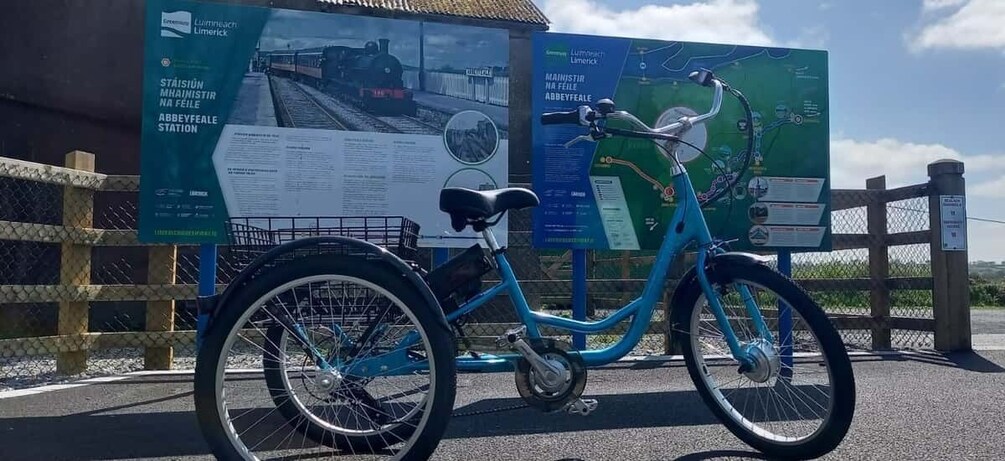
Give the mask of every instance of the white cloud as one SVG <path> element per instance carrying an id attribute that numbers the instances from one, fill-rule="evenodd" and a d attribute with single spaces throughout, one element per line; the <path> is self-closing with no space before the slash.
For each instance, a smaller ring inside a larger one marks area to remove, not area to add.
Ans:
<path id="1" fill-rule="evenodd" d="M 947 8 L 958 6 L 962 4 L 968 0 L 923 0 L 923 11 L 930 11 L 941 10 Z"/>
<path id="2" fill-rule="evenodd" d="M 927 165 L 933 161 L 945 158 L 964 161 L 967 180 L 967 214 L 971 217 L 1002 219 L 1003 215 L 999 200 L 1005 196 L 1005 153 L 994 155 L 965 155 L 954 149 L 940 144 L 917 144 L 888 138 L 874 141 L 860 141 L 845 138 L 838 134 L 834 134 L 831 143 L 831 176 L 834 189 L 864 189 L 867 177 L 886 176 L 888 189 L 927 182 Z M 1005 260 L 1005 240 L 998 238 L 1003 229 L 1002 225 L 970 220 L 967 224 L 968 230 L 969 260 Z M 974 181 L 973 176 L 998 178 L 984 181 Z"/>
<path id="3" fill-rule="evenodd" d="M 1005 198 L 1005 176 L 1002 176 L 997 179 L 979 183 L 973 186 L 968 186 L 968 195 L 992 198 Z"/>
<path id="4" fill-rule="evenodd" d="M 779 44 L 758 22 L 759 4 L 753 0 L 715 0 L 699 1 L 684 5 L 644 5 L 636 9 L 611 9 L 592 0 L 542 0 L 542 11 L 552 22 L 551 31 L 612 36 L 669 40 L 768 46 Z"/>
<path id="5" fill-rule="evenodd" d="M 965 155 L 949 147 L 939 144 L 918 144 L 887 138 L 871 141 L 860 141 L 838 137 L 831 141 L 832 188 L 864 189 L 866 178 L 885 175 L 888 189 L 927 181 L 927 164 L 942 159 L 953 159 L 965 162 L 966 171 L 992 172 L 1005 170 L 1005 162 L 1001 161 L 1002 156 L 986 155 Z"/>
<path id="6" fill-rule="evenodd" d="M 968 248 L 968 259 L 971 261 L 984 260 L 1001 261 L 1005 260 L 1005 240 L 1000 238 L 1003 228 L 1002 224 L 973 220 L 967 220 Z M 972 207 L 972 202 L 968 201 L 967 212 L 968 216 L 973 217 L 977 216 Z"/>
<path id="7" fill-rule="evenodd" d="M 922 8 L 930 11 L 937 6 L 939 10 L 955 5 L 963 5 L 951 14 L 940 16 L 932 22 L 923 26 L 919 32 L 909 36 L 911 48 L 916 51 L 927 49 L 1005 49 L 1005 1 L 999 0 L 927 0 Z"/>

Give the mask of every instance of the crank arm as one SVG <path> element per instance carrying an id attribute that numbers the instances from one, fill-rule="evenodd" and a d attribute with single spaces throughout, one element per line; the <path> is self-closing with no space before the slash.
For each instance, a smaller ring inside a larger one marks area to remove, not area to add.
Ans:
<path id="1" fill-rule="evenodd" d="M 522 338 L 526 330 L 526 326 L 520 326 L 520 327 L 507 331 L 501 340 L 504 341 L 517 350 L 523 357 L 527 359 L 531 366 L 537 373 L 543 377 L 558 376 L 564 371 L 556 368 L 534 351 L 532 347 Z"/>

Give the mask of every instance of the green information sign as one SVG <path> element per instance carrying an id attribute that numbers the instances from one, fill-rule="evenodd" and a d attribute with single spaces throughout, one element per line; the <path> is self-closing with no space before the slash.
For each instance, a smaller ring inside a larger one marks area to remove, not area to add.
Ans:
<path id="1" fill-rule="evenodd" d="M 141 170 L 140 239 L 146 242 L 193 243 L 227 243 L 226 224 L 228 217 L 262 223 L 254 218 L 272 218 L 270 227 L 283 227 L 287 217 L 320 217 L 317 226 L 336 226 L 330 218 L 404 216 L 421 225 L 418 245 L 428 247 L 468 247 L 479 237 L 471 230 L 453 231 L 448 215 L 438 209 L 437 193 L 447 185 L 489 190 L 505 186 L 508 180 L 509 37 L 507 30 L 353 15 L 178 0 L 156 0 L 147 3 Z M 501 244 L 506 244 L 506 219 L 497 224 Z"/>
<path id="2" fill-rule="evenodd" d="M 222 239 L 226 208 L 212 160 L 217 141 L 226 123 L 241 85 L 244 73 L 256 50 L 256 45 L 270 10 L 259 8 L 236 8 L 221 4 L 167 0 L 151 0 L 147 4 L 144 75 L 140 208 L 139 228 L 141 242 L 216 242 Z"/>
<path id="3" fill-rule="evenodd" d="M 753 250 L 830 251 L 828 76 L 827 53 L 820 51 L 677 42 L 542 33 L 535 36 L 534 113 L 562 111 L 610 97 L 620 110 L 629 111 L 651 126 L 667 125 L 680 117 L 708 112 L 713 92 L 688 80 L 689 72 L 708 67 L 749 99 L 754 117 L 748 121 L 738 100 L 726 94 L 719 116 L 691 130 L 683 139 L 703 150 L 682 146 L 679 151 L 701 200 L 714 195 L 735 181 L 735 187 L 705 209 L 711 232 L 719 238 L 738 239 L 731 248 Z M 565 148 L 561 145 L 570 139 L 569 127 L 535 125 L 533 184 L 542 196 L 542 204 L 535 213 L 535 247 L 657 250 L 679 201 L 671 183 L 670 166 L 651 141 L 617 138 Z M 736 179 L 747 155 L 747 124 L 753 124 L 754 141 L 748 169 L 741 178 Z M 604 195 L 596 192 L 602 183 Z"/>

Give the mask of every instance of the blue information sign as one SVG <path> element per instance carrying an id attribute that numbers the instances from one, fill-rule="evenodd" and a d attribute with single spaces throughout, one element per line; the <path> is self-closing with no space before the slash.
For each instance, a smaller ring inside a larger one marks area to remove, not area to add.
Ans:
<path id="1" fill-rule="evenodd" d="M 679 201 L 672 185 L 670 165 L 652 141 L 615 138 L 564 147 L 565 142 L 586 133 L 586 127 L 540 124 L 540 113 L 569 110 L 607 98 L 613 99 L 619 109 L 633 113 L 650 126 L 667 125 L 682 116 L 708 112 L 714 92 L 690 82 L 687 75 L 700 68 L 708 68 L 743 93 L 751 102 L 753 117 L 750 121 L 737 100 L 727 95 L 718 116 L 686 133 L 684 139 L 702 150 L 682 146 L 677 155 L 685 163 L 700 201 L 730 189 L 704 208 L 711 232 L 721 239 L 739 239 L 732 248 L 768 251 L 825 251 L 830 249 L 828 80 L 827 53 L 822 51 L 644 40 L 538 32 L 533 39 L 533 185 L 542 202 L 534 214 L 534 246 L 538 248 L 566 248 L 628 250 L 657 250 Z M 753 124 L 754 141 L 748 166 L 744 171 L 748 143 L 747 124 Z"/>

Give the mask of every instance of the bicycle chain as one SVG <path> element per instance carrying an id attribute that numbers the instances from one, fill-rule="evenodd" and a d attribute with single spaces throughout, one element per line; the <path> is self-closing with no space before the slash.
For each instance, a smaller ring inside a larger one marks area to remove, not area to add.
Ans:
<path id="1" fill-rule="evenodd" d="M 468 412 L 460 413 L 456 413 L 452 414 L 453 418 L 481 415 L 488 414 L 497 413 L 505 411 L 510 411 L 523 408 L 527 408 L 530 406 L 527 404 L 520 404 L 507 407 L 502 407 L 484 410 L 477 410 Z"/>

